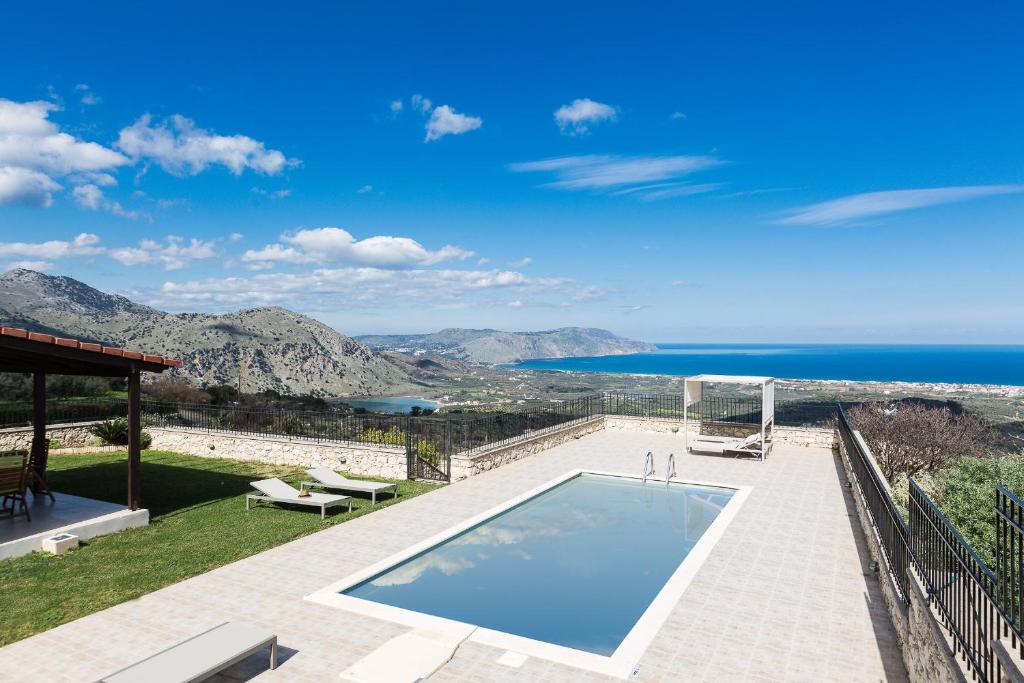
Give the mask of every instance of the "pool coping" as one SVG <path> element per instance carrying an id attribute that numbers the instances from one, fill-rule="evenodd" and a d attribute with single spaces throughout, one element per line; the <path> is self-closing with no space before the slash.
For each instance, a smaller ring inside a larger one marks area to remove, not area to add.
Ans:
<path id="1" fill-rule="evenodd" d="M 625 679 L 635 676 L 637 664 L 748 497 L 753 487 L 670 477 L 667 483 L 726 488 L 736 492 L 668 579 L 613 653 L 606 656 L 423 613 L 342 594 L 346 590 L 452 538 L 581 474 L 590 474 L 642 480 L 641 475 L 590 469 L 574 469 L 446 529 L 305 596 L 304 600 L 415 628 L 424 628 L 452 633 L 464 632 L 467 626 L 473 629 L 466 639 L 497 648 L 552 661 L 585 670 Z M 649 476 L 646 481 L 666 483 L 666 478 Z"/>

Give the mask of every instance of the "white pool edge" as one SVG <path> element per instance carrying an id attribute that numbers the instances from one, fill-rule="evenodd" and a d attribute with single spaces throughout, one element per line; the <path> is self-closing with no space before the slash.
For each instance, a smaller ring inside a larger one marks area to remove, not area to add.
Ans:
<path id="1" fill-rule="evenodd" d="M 751 492 L 752 487 L 712 482 L 673 478 L 670 483 L 725 488 L 736 492 L 673 573 L 611 656 L 605 656 L 478 626 L 467 639 L 475 642 L 619 678 L 629 678 L 643 655 L 728 527 Z M 441 543 L 566 481 L 582 474 L 592 474 L 640 480 L 637 475 L 589 469 L 574 469 L 409 547 L 304 597 L 308 601 L 415 628 L 460 629 L 474 625 L 341 594 L 341 592 Z M 665 484 L 665 478 L 648 477 L 647 482 Z"/>

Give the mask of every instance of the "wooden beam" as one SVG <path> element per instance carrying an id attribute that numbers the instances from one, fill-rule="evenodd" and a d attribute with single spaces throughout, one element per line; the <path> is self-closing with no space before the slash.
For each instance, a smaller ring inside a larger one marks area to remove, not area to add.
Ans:
<path id="1" fill-rule="evenodd" d="M 125 376 L 128 372 L 140 370 L 159 373 L 169 369 L 167 365 L 134 357 L 138 353 L 130 352 L 131 357 L 99 351 L 67 347 L 55 344 L 43 344 L 37 341 L 7 336 L 0 336 L 0 360 L 11 360 L 14 364 L 27 365 L 35 370 L 66 374 L 90 374 L 112 376 Z M 62 373 L 60 368 L 71 368 L 70 372 L 66 369 Z M 59 369 L 51 369 L 54 365 Z"/>
<path id="2" fill-rule="evenodd" d="M 128 425 L 129 429 L 128 450 L 128 504 L 131 510 L 139 510 L 140 502 L 141 437 L 140 372 L 136 369 L 128 376 Z"/>
<path id="3" fill-rule="evenodd" d="M 33 375 L 33 435 L 30 460 L 32 468 L 40 476 L 33 476 L 32 489 L 35 494 L 41 493 L 44 487 L 40 477 L 44 477 L 48 458 L 48 446 L 46 430 L 47 425 L 46 404 L 46 373 L 36 371 Z"/>

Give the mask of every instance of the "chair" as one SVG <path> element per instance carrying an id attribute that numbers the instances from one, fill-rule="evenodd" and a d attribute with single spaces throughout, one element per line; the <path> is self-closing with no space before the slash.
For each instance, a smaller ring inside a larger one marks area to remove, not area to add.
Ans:
<path id="1" fill-rule="evenodd" d="M 321 519 L 325 518 L 327 508 L 347 503 L 349 513 L 352 509 L 352 498 L 347 496 L 319 493 L 311 493 L 307 496 L 300 496 L 300 491 L 278 478 L 272 478 L 253 482 L 249 484 L 265 495 L 254 495 L 250 494 L 246 496 L 246 509 L 250 510 L 250 501 L 262 501 L 316 507 L 321 508 Z"/>
<path id="2" fill-rule="evenodd" d="M 270 669 L 276 669 L 278 648 L 276 635 L 244 623 L 226 622 L 175 645 L 115 673 L 106 676 L 98 683 L 191 683 L 205 680 L 232 665 L 265 648 L 270 645 Z"/>
<path id="3" fill-rule="evenodd" d="M 0 455 L 0 494 L 3 498 L 1 510 L 6 511 L 8 503 L 11 503 L 10 515 L 24 514 L 30 523 L 31 516 L 26 497 L 26 491 L 28 467 L 28 452 L 21 451 L 14 454 Z M 20 502 L 21 513 L 17 512 L 17 506 Z"/>
<path id="4" fill-rule="evenodd" d="M 765 453 L 761 443 L 761 432 L 756 432 L 744 438 L 720 437 L 705 435 L 698 436 L 687 446 L 691 452 L 701 452 L 727 454 L 749 454 L 763 457 Z"/>
<path id="5" fill-rule="evenodd" d="M 316 482 L 302 482 L 306 486 L 316 486 L 329 489 L 370 493 L 372 504 L 376 504 L 376 494 L 391 489 L 392 498 L 398 496 L 398 485 L 383 482 L 365 481 L 350 479 L 329 468 L 323 467 L 305 470 Z"/>

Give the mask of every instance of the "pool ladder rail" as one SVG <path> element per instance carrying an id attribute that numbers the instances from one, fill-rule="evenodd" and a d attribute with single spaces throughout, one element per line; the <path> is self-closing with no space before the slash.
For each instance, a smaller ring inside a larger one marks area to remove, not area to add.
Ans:
<path id="1" fill-rule="evenodd" d="M 653 453 L 649 451 L 645 457 L 644 468 L 642 476 L 642 481 L 644 484 L 649 476 L 653 477 L 656 473 L 655 470 Z M 668 484 L 670 480 L 676 477 L 676 470 L 675 466 L 674 453 L 670 453 L 667 460 L 665 483 Z"/>
<path id="2" fill-rule="evenodd" d="M 653 476 L 655 472 L 653 453 L 648 451 L 645 457 L 644 467 L 642 477 L 642 482 L 646 483 L 648 476 Z"/>

